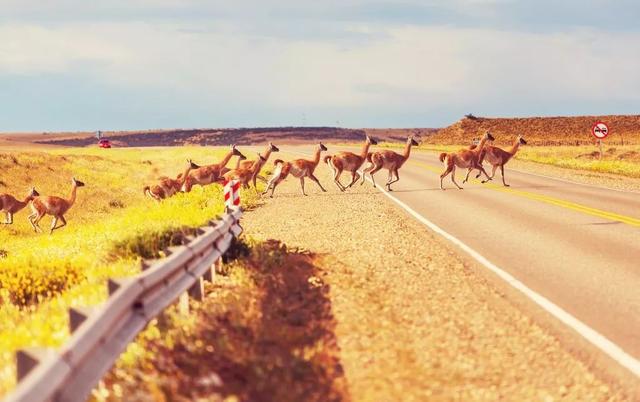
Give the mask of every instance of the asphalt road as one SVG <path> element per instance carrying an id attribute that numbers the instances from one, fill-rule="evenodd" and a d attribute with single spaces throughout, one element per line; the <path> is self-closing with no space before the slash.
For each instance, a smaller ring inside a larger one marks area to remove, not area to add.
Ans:
<path id="1" fill-rule="evenodd" d="M 481 184 L 477 179 L 463 185 L 464 172 L 458 168 L 456 180 L 465 188 L 459 191 L 447 176 L 444 182 L 446 191 L 439 189 L 439 175 L 444 169 L 435 154 L 414 152 L 400 172 L 400 181 L 393 185 L 393 196 L 479 253 L 485 258 L 605 337 L 635 359 L 640 359 L 640 194 L 584 185 L 512 170 L 506 167 L 506 179 L 511 188 L 502 187 L 499 171 L 491 184 Z M 382 169 L 376 176 L 376 183 L 384 184 L 388 175 Z M 294 152 L 311 153 L 310 147 L 299 147 Z M 328 188 L 338 189 L 333 183 L 322 183 Z M 342 183 L 348 185 L 348 176 L 343 174 Z M 330 147 L 329 153 L 336 152 L 336 147 Z M 318 169 L 329 169 L 323 163 Z M 310 182 L 307 188 L 316 190 Z"/>

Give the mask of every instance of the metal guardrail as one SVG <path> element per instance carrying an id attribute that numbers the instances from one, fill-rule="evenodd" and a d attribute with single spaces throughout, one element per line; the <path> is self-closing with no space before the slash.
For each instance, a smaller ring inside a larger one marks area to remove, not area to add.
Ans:
<path id="1" fill-rule="evenodd" d="M 177 300 L 188 303 L 188 297 L 200 299 L 204 296 L 203 280 L 212 280 L 215 273 L 214 266 L 228 249 L 233 239 L 243 231 L 238 222 L 243 212 L 237 207 L 230 210 L 218 221 L 212 221 L 209 226 L 199 228 L 197 237 L 187 238 L 189 243 L 168 249 L 169 254 L 166 258 L 142 263 L 143 272 L 136 277 L 108 280 L 109 298 L 100 308 L 72 308 L 69 312 L 71 339 L 57 352 L 51 349 L 33 348 L 22 350 L 17 353 L 18 384 L 15 390 L 5 398 L 5 402 L 70 401 L 84 401 L 103 376 L 112 366 L 131 341 L 144 329 L 148 322 Z"/>

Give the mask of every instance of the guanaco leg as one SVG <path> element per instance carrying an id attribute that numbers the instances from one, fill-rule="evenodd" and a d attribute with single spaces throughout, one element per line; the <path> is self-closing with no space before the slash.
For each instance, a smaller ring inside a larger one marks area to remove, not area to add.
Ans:
<path id="1" fill-rule="evenodd" d="M 318 185 L 324 193 L 325 192 L 327 191 L 322 185 L 314 174 L 310 173 L 308 177 L 313 181 L 318 184 Z"/>
<path id="2" fill-rule="evenodd" d="M 399 177 L 398 170 L 394 170 L 393 172 L 395 174 L 396 178 L 395 180 L 390 181 L 386 184 L 387 186 L 388 191 L 393 191 L 390 186 L 394 183 L 398 181 L 399 181 L 400 178 Z M 390 170 L 390 174 L 392 178 L 393 176 L 393 174 L 392 175 Z"/>
<path id="3" fill-rule="evenodd" d="M 304 176 L 302 177 L 300 177 L 300 183 L 303 196 L 304 196 L 308 195 L 305 193 L 304 186 Z"/>
<path id="4" fill-rule="evenodd" d="M 61 216 L 55 217 L 54 217 L 52 221 L 51 230 L 50 232 L 51 234 L 54 230 L 59 229 L 65 226 L 66 226 L 67 223 L 64 217 L 65 216 L 59 215 Z M 62 224 L 58 226 L 56 226 L 58 218 L 62 223 Z"/>
<path id="5" fill-rule="evenodd" d="M 349 188 L 360 179 L 360 175 L 357 171 L 353 171 L 355 172 L 352 172 L 352 179 L 351 183 L 345 188 Z"/>

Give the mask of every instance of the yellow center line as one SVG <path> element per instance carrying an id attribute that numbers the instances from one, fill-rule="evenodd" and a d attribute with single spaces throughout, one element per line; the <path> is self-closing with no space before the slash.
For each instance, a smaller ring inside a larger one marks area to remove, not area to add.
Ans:
<path id="1" fill-rule="evenodd" d="M 518 190 L 489 183 L 483 185 L 490 189 L 515 195 L 537 201 L 549 204 L 605 219 L 619 222 L 634 226 L 640 227 L 640 219 L 598 209 L 552 197 L 521 190 Z M 442 173 L 442 169 L 439 169 L 434 166 L 421 162 L 410 160 L 409 163 L 439 174 Z M 481 183 L 476 179 L 471 179 L 476 183 Z"/>

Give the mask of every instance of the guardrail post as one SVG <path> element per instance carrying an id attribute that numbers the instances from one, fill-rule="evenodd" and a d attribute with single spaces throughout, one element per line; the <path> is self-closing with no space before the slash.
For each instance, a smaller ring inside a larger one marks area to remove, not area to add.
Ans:
<path id="1" fill-rule="evenodd" d="M 20 382 L 24 378 L 40 363 L 56 353 L 53 349 L 38 347 L 31 347 L 19 350 L 16 353 L 17 382 Z"/>
<path id="2" fill-rule="evenodd" d="M 190 287 L 188 291 L 188 295 L 196 300 L 201 301 L 203 300 L 204 296 L 204 286 L 203 277 L 198 277 L 200 278 L 196 278 L 196 282 Z"/>
<path id="3" fill-rule="evenodd" d="M 213 268 L 215 274 L 223 274 L 223 261 L 222 256 L 215 261 Z"/>

